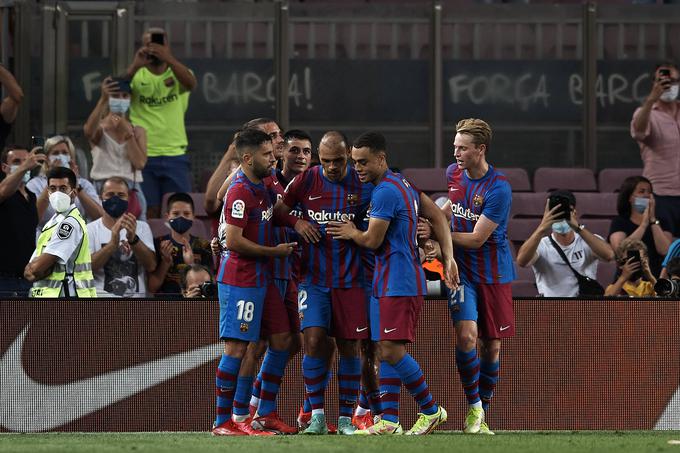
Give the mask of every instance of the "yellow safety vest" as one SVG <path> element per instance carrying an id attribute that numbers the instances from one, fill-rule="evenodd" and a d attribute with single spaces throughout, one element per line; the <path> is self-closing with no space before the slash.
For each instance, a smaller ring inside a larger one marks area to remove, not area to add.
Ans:
<path id="1" fill-rule="evenodd" d="M 77 251 L 77 255 L 74 263 L 73 276 L 76 289 L 77 297 L 89 298 L 97 297 L 92 270 L 86 223 L 82 218 L 78 209 L 74 207 L 64 216 L 76 219 L 83 231 L 83 235 Z M 60 297 L 63 288 L 65 297 L 76 297 L 76 295 L 70 294 L 67 282 L 67 270 L 64 264 L 54 264 L 52 273 L 41 280 L 35 282 L 31 290 L 31 297 L 56 298 Z M 48 222 L 41 232 L 36 245 L 36 257 L 42 254 L 53 235 L 55 228 L 59 226 L 61 222 L 52 223 Z"/>

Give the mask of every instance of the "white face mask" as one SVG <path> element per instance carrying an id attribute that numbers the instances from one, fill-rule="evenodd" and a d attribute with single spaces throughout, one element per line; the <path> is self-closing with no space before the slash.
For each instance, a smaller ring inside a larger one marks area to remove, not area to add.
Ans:
<path id="1" fill-rule="evenodd" d="M 669 103 L 674 101 L 677 99 L 679 92 L 680 86 L 676 84 L 677 85 L 671 85 L 671 86 L 668 90 L 664 91 L 660 97 L 661 101 Z"/>
<path id="2" fill-rule="evenodd" d="M 71 198 L 69 195 L 59 191 L 49 194 L 49 201 L 51 206 L 57 213 L 61 213 L 69 209 L 72 203 Z"/>
<path id="3" fill-rule="evenodd" d="M 26 171 L 22 177 L 22 183 L 25 184 L 31 179 L 30 171 Z M 11 174 L 17 172 L 19 168 L 19 165 L 11 165 L 10 168 L 10 172 Z"/>
<path id="4" fill-rule="evenodd" d="M 109 98 L 109 108 L 112 113 L 123 115 L 128 111 L 130 104 L 130 99 L 118 98 Z"/>
<path id="5" fill-rule="evenodd" d="M 56 161 L 60 161 L 60 165 L 61 167 L 70 168 L 69 166 L 70 160 L 70 155 L 59 154 L 57 155 L 53 155 L 49 156 L 49 159 L 50 163 L 55 163 Z"/>

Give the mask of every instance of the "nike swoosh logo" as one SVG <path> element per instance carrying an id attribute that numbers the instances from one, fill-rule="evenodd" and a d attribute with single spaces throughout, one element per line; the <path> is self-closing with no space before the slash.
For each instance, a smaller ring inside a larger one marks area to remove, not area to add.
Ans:
<path id="1" fill-rule="evenodd" d="M 24 342 L 30 327 L 29 323 L 17 337 L 0 360 L 0 408 L 0 424 L 11 431 L 34 432 L 50 430 L 64 425 L 198 367 L 219 357 L 223 348 L 222 344 L 218 343 L 165 357 L 67 384 L 47 385 L 37 382 L 27 375 L 23 367 L 21 357 Z"/>
<path id="2" fill-rule="evenodd" d="M 313 196 L 309 196 L 308 198 L 310 202 L 311 201 L 316 200 L 322 198 L 322 196 L 318 196 L 314 197 Z"/>
<path id="3" fill-rule="evenodd" d="M 365 327 L 361 328 L 357 327 L 356 330 L 357 333 L 363 332 L 363 331 L 367 330 L 368 327 Z"/>
<path id="4" fill-rule="evenodd" d="M 508 326 L 501 326 L 499 330 L 501 331 L 508 330 L 506 329 L 510 328 L 509 324 Z"/>
<path id="5" fill-rule="evenodd" d="M 450 188 L 449 191 L 452 192 L 458 191 L 460 189 L 454 188 Z"/>
<path id="6" fill-rule="evenodd" d="M 273 181 L 273 185 L 278 185 L 279 183 L 279 181 L 275 180 Z"/>
<path id="7" fill-rule="evenodd" d="M 385 334 L 391 333 L 392 332 L 398 329 L 396 328 L 389 329 L 385 328 L 384 331 Z"/>

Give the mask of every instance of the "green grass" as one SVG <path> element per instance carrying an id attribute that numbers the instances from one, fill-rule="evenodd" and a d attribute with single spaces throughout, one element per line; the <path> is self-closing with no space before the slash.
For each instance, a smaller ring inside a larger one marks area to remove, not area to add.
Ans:
<path id="1" fill-rule="evenodd" d="M 473 436 L 447 432 L 438 432 L 429 436 L 417 437 L 395 436 L 391 437 L 281 436 L 266 438 L 240 437 L 236 438 L 214 437 L 206 433 L 59 433 L 33 434 L 0 434 L 0 452 L 100 452 L 129 451 L 134 452 L 181 451 L 245 453 L 265 452 L 270 453 L 342 452 L 363 453 L 412 453 L 422 451 L 435 453 L 447 451 L 466 453 L 496 452 L 500 453 L 521 452 L 559 453 L 564 452 L 680 452 L 680 446 L 667 443 L 670 439 L 680 440 L 680 431 L 581 432 L 501 432 L 494 436 Z"/>

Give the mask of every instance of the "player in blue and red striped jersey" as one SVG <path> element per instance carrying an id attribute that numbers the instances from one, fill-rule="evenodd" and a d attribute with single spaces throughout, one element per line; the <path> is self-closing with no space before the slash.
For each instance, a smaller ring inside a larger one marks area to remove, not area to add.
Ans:
<path id="1" fill-rule="evenodd" d="M 278 291 L 271 282 L 269 258 L 274 257 L 289 256 L 295 248 L 295 243 L 274 244 L 272 229 L 273 205 L 275 198 L 262 181 L 270 173 L 275 161 L 270 136 L 261 131 L 250 129 L 241 132 L 234 142 L 242 168 L 235 177 L 226 197 L 222 219 L 226 227 L 220 229 L 225 235 L 224 241 L 229 252 L 221 261 L 217 279 L 220 304 L 219 336 L 225 343 L 225 348 L 216 373 L 217 416 L 212 433 L 216 435 L 272 435 L 270 432 L 253 430 L 249 416 L 232 418 L 232 408 L 235 394 L 243 391 L 244 383 L 238 373 L 249 342 L 259 340 L 264 306 L 278 296 Z M 270 335 L 269 346 L 280 352 L 282 357 L 274 367 L 283 373 L 290 343 L 290 335 L 287 331 L 285 335 Z M 274 305 L 280 308 L 279 316 L 286 316 L 282 303 Z M 271 390 L 276 393 L 278 386 Z"/>
<path id="2" fill-rule="evenodd" d="M 372 339 L 376 342 L 381 366 L 382 417 L 379 422 L 365 430 L 359 430 L 354 434 L 399 434 L 401 430 L 398 419 L 398 395 L 401 385 L 405 385 L 420 407 L 421 412 L 417 421 L 407 434 L 414 435 L 427 434 L 446 420 L 446 412 L 432 397 L 419 365 L 405 349 L 405 344 L 414 341 L 416 326 L 426 291 L 425 275 L 420 263 L 417 241 L 417 223 L 421 215 L 432 222 L 434 235 L 440 240 L 445 269 L 445 281 L 452 289 L 456 289 L 458 277 L 446 218 L 432 200 L 415 188 L 402 176 L 388 169 L 385 138 L 378 132 L 366 132 L 355 140 L 352 150 L 352 157 L 361 180 L 376 184 L 371 199 L 368 229 L 363 232 L 350 222 L 332 223 L 326 230 L 336 238 L 350 240 L 362 247 L 375 250 L 375 265 L 370 313 Z M 390 382 L 382 378 L 386 375 L 394 376 Z"/>
<path id="3" fill-rule="evenodd" d="M 353 406 L 356 401 L 361 372 L 359 353 L 359 340 L 368 338 L 369 330 L 364 275 L 360 250 L 356 245 L 343 241 L 336 241 L 325 234 L 328 222 L 335 220 L 360 221 L 365 217 L 373 187 L 371 183 L 361 183 L 355 170 L 348 163 L 347 146 L 338 132 L 328 132 L 322 139 L 319 146 L 320 166 L 311 168 L 295 178 L 288 187 L 281 204 L 277 207 L 283 215 L 297 206 L 301 207 L 303 218 L 296 221 L 294 227 L 303 243 L 301 274 L 298 296 L 298 303 L 304 339 L 303 373 L 307 395 L 311 403 L 312 417 L 304 434 L 327 434 L 325 415 L 325 388 L 327 383 L 329 350 L 328 336 L 335 336 L 340 358 L 338 376 L 341 397 L 338 434 L 351 434 L 354 430 L 351 420 Z"/>
<path id="4" fill-rule="evenodd" d="M 510 283 L 516 278 L 509 244 L 506 233 L 512 198 L 511 187 L 503 174 L 487 163 L 486 158 L 492 135 L 491 127 L 481 119 L 464 119 L 457 124 L 454 142 L 454 156 L 457 161 L 447 168 L 449 202 L 441 208 L 451 221 L 452 240 L 456 247 L 456 259 L 460 268 L 461 288 L 450 296 L 450 307 L 456 334 L 456 363 L 469 406 L 463 432 L 493 434 L 484 419 L 498 379 L 501 339 L 514 336 L 515 324 Z M 479 336 L 479 355 L 477 346 Z"/>

